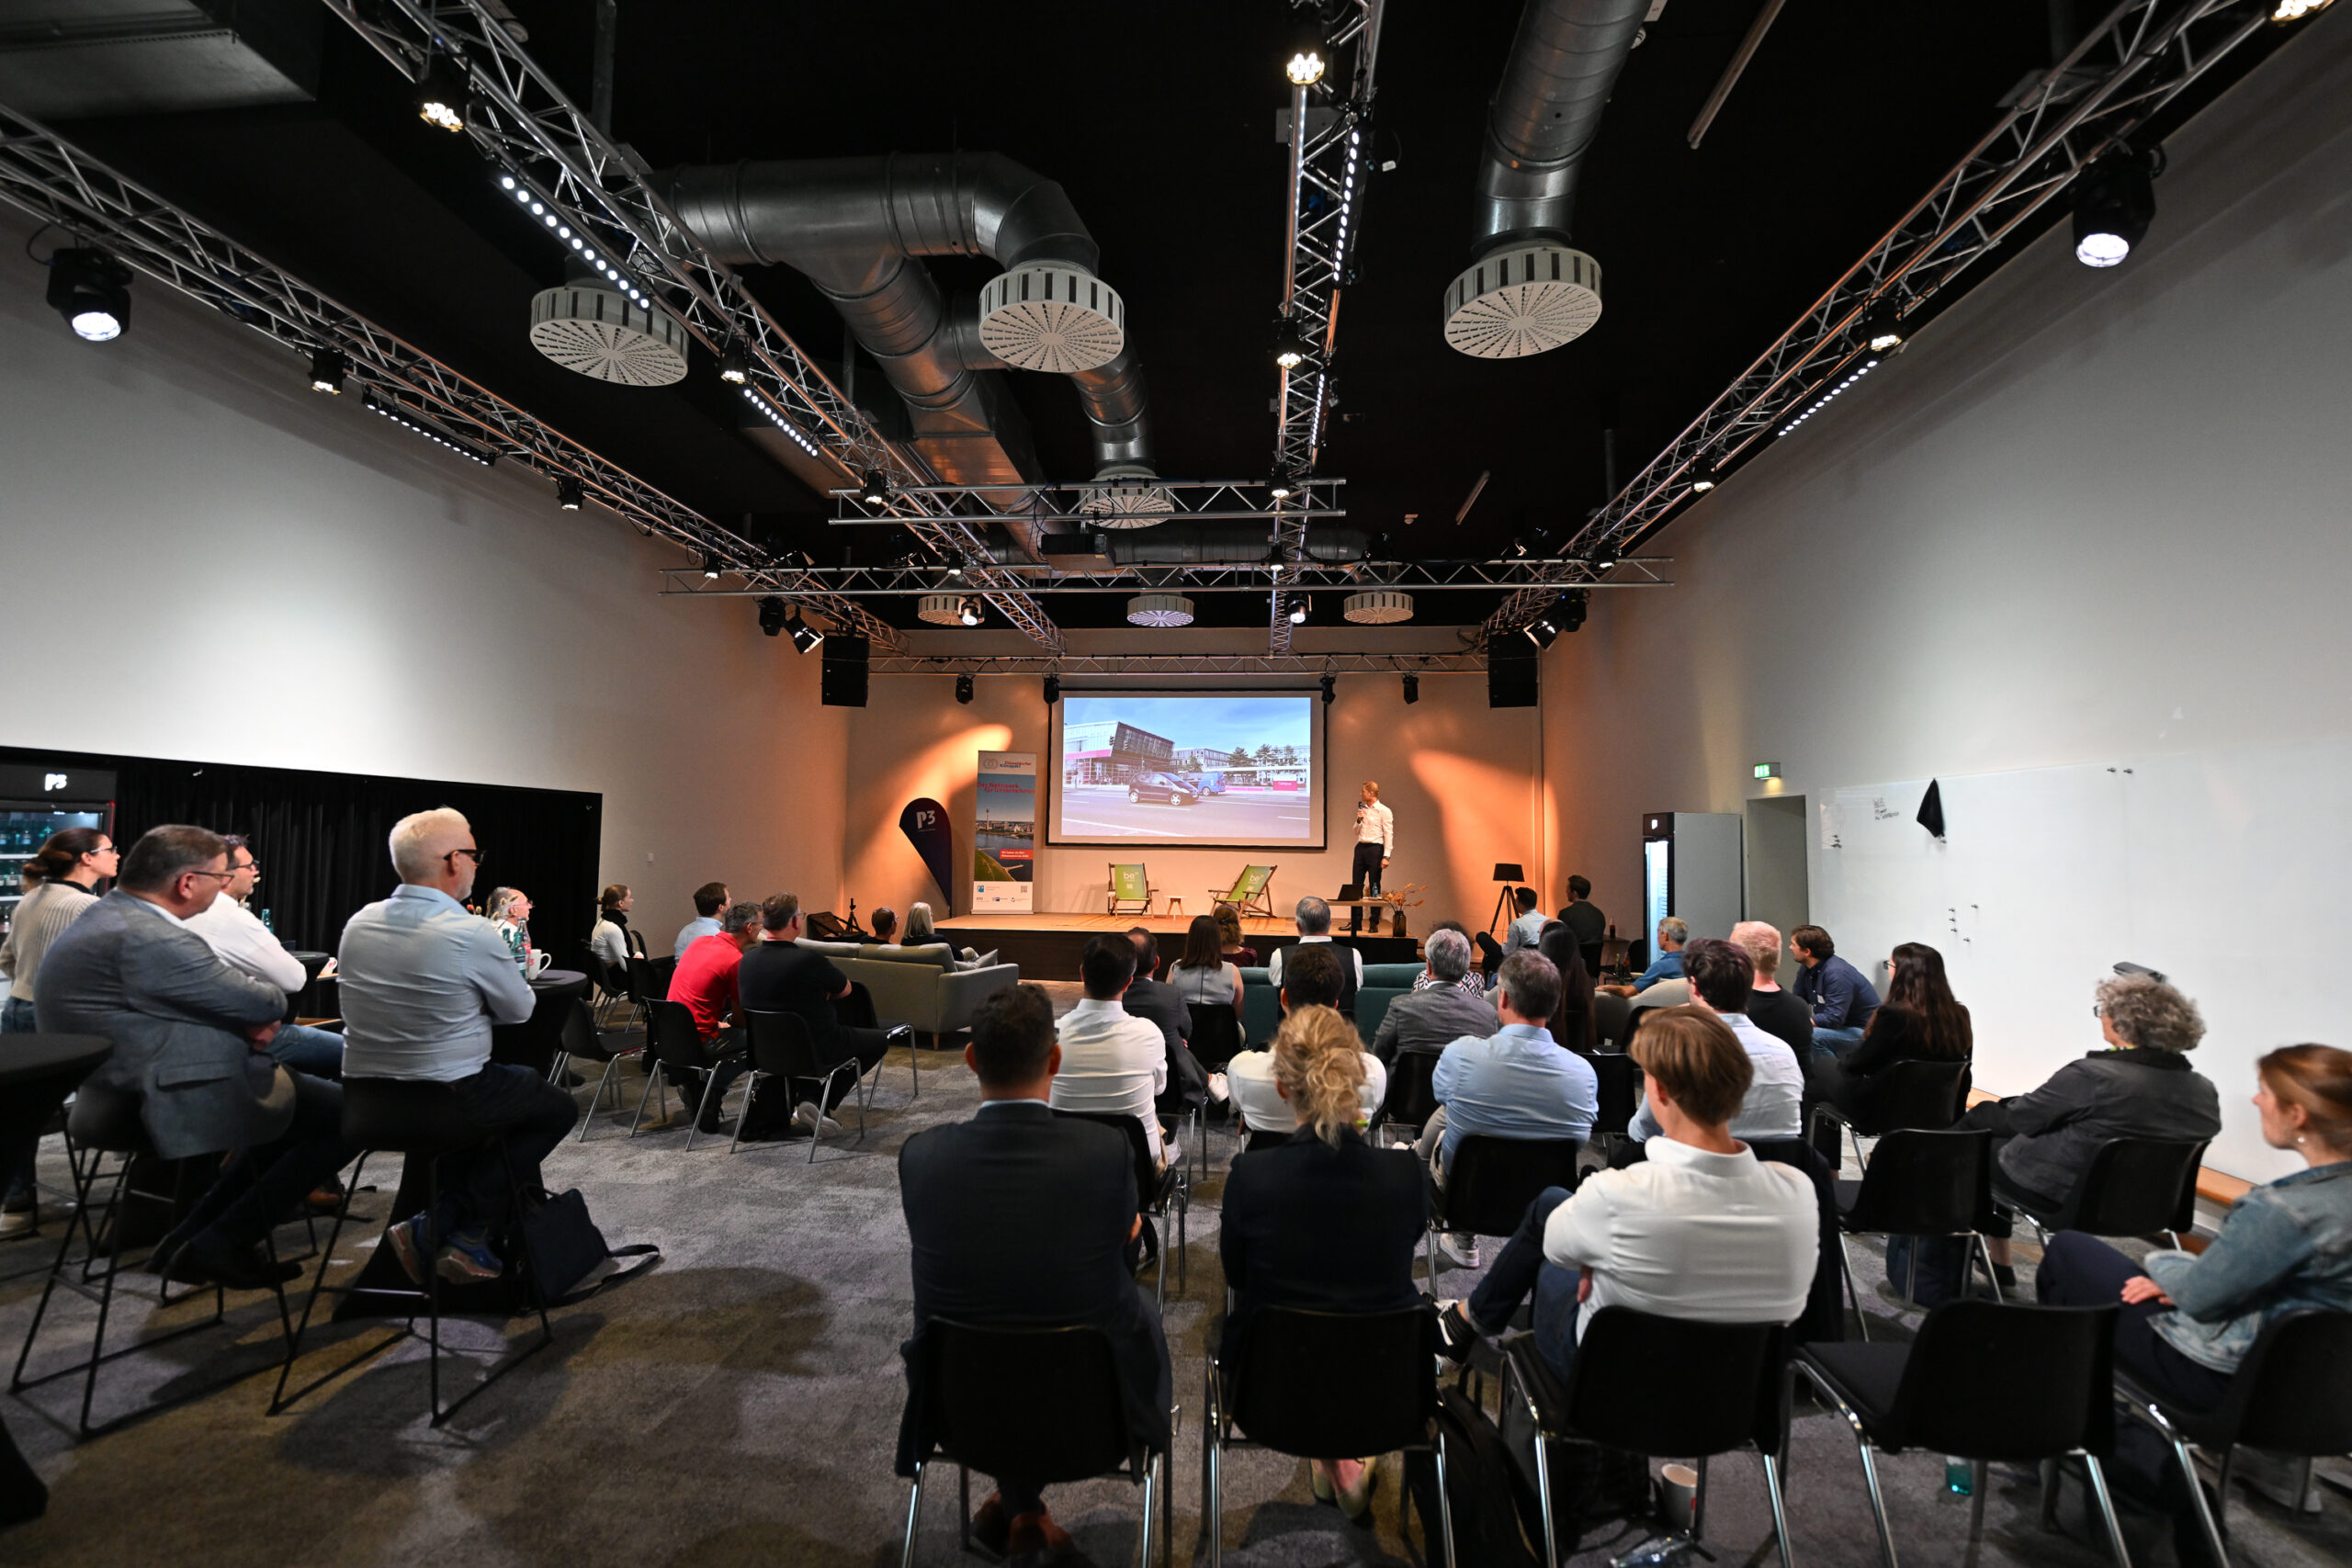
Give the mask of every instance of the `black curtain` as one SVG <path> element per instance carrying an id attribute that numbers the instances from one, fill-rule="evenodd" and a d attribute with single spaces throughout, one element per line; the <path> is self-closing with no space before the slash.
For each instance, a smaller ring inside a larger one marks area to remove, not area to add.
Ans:
<path id="1" fill-rule="evenodd" d="M 494 886 L 518 886 L 535 901 L 531 931 L 536 945 L 553 953 L 558 967 L 575 968 L 594 919 L 601 825 L 601 794 L 0 747 L 0 761 L 116 770 L 119 777 L 115 836 L 126 847 L 148 828 L 164 823 L 187 823 L 248 836 L 263 872 L 252 907 L 269 909 L 276 933 L 293 948 L 333 953 L 348 916 L 396 886 L 386 840 L 393 823 L 413 811 L 448 805 L 467 816 L 486 855 L 472 900 L 479 904 Z"/>

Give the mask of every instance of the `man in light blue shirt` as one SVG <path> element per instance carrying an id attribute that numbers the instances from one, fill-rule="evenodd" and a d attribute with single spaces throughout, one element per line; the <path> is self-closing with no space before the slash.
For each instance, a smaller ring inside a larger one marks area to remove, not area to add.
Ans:
<path id="1" fill-rule="evenodd" d="M 1517 914 L 1507 929 L 1504 946 L 1506 954 L 1521 951 L 1536 951 L 1547 918 L 1537 907 L 1537 895 L 1532 887 L 1521 886 L 1514 889 L 1513 900 Z"/>
<path id="2" fill-rule="evenodd" d="M 1666 979 L 1683 977 L 1685 974 L 1683 951 L 1690 939 L 1689 924 L 1678 917 L 1668 916 L 1661 919 L 1655 933 L 1658 952 L 1647 968 L 1630 985 L 1595 987 L 1623 996 L 1632 997 Z"/>
<path id="3" fill-rule="evenodd" d="M 1748 952 L 1724 940 L 1702 939 L 1690 944 L 1684 956 L 1690 1004 L 1714 1014 L 1729 1028 L 1749 1059 L 1753 1076 L 1738 1110 L 1729 1120 L 1730 1136 L 1744 1141 L 1792 1139 L 1801 1136 L 1801 1102 L 1806 1080 L 1791 1045 L 1753 1023 L 1743 1012 L 1756 972 Z M 1628 1126 L 1627 1137 L 1637 1145 L 1660 1134 L 1660 1122 L 1645 1102 Z"/>
<path id="4" fill-rule="evenodd" d="M 696 889 L 692 897 L 697 911 L 697 917 L 681 928 L 673 943 L 673 958 L 682 959 L 687 949 L 703 937 L 721 933 L 720 913 L 730 903 L 730 894 L 727 885 L 712 881 Z"/>
<path id="5" fill-rule="evenodd" d="M 1585 1138 L 1597 1116 L 1597 1077 L 1591 1066 L 1554 1041 L 1547 1024 L 1560 999 L 1562 981 L 1556 968 L 1540 953 L 1521 952 L 1505 960 L 1493 998 L 1503 1027 L 1487 1039 L 1465 1036 L 1447 1044 L 1433 1073 L 1432 1089 L 1441 1105 L 1425 1126 L 1417 1146 L 1441 1185 L 1461 1139 L 1473 1134 L 1515 1139 Z M 1446 1236 L 1442 1243 L 1449 1257 L 1463 1267 L 1477 1268 L 1476 1239 Z"/>

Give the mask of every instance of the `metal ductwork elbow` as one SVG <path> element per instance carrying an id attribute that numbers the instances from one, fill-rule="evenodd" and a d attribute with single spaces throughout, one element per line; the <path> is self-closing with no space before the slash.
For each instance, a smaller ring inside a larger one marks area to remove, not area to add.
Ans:
<path id="1" fill-rule="evenodd" d="M 1570 246 L 1570 224 L 1579 169 L 1618 76 L 1648 13 L 1649 0 L 1526 0 L 1511 51 L 1490 109 L 1477 185 L 1478 208 L 1472 264 L 1447 288 L 1443 329 L 1449 344 L 1476 357 L 1510 358 L 1542 353 L 1579 337 L 1598 321 L 1601 309 L 1600 265 L 1591 256 Z"/>

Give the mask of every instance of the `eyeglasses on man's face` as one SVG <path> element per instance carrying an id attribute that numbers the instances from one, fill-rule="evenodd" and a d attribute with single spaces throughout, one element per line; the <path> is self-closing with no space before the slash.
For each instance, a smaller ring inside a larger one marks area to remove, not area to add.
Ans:
<path id="1" fill-rule="evenodd" d="M 467 847 L 448 852 L 444 860 L 452 860 L 460 855 L 468 857 L 478 869 L 485 862 L 485 852 L 478 848 Z"/>

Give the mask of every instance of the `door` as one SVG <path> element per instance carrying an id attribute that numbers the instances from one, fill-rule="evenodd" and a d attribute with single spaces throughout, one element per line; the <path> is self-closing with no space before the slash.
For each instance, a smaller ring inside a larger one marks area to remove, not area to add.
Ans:
<path id="1" fill-rule="evenodd" d="M 1781 795 L 1747 801 L 1747 918 L 1769 922 L 1783 934 L 1810 919 L 1806 836 L 1807 807 L 1804 795 Z"/>

